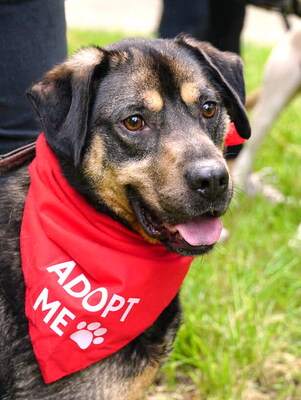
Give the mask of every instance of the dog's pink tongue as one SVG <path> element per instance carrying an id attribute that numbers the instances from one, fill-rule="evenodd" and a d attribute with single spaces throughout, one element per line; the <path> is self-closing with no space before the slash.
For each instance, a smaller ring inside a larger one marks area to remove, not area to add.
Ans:
<path id="1" fill-rule="evenodd" d="M 216 217 L 200 217 L 196 219 L 186 223 L 175 225 L 173 228 L 178 230 L 181 235 L 185 241 L 189 244 L 193 246 L 207 245 L 211 245 L 218 241 L 220 237 L 223 225 L 220 219 Z"/>

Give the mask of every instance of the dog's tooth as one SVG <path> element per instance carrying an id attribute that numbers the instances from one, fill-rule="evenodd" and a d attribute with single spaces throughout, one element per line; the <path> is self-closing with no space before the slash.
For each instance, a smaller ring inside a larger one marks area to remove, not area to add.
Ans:
<path id="1" fill-rule="evenodd" d="M 179 230 L 175 227 L 177 226 L 173 226 L 167 223 L 166 223 L 163 224 L 170 232 L 175 233 Z"/>

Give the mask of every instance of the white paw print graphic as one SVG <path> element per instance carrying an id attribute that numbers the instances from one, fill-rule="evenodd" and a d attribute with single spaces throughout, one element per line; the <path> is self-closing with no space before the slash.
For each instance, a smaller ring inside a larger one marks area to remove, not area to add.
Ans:
<path id="1" fill-rule="evenodd" d="M 87 322 L 83 321 L 76 326 L 78 330 L 70 335 L 70 338 L 83 350 L 88 348 L 92 344 L 101 344 L 104 340 L 103 335 L 107 332 L 107 328 L 101 328 L 101 323 L 97 322 L 93 322 L 87 325 Z"/>

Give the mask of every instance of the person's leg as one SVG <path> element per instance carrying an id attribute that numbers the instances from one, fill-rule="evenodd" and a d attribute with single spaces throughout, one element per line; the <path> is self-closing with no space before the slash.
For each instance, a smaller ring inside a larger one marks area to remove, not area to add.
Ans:
<path id="1" fill-rule="evenodd" d="M 240 37 L 244 22 L 245 14 L 246 0 L 210 0 L 210 10 L 209 25 L 205 40 L 209 41 L 214 46 L 223 51 L 231 51 L 240 54 Z M 225 155 L 229 168 L 232 169 L 235 160 L 244 145 L 228 146 L 225 153 Z"/>
<path id="2" fill-rule="evenodd" d="M 223 51 L 231 51 L 240 54 L 240 35 L 243 27 L 245 12 L 246 0 L 210 0 L 210 20 L 208 34 L 206 39 L 219 49 Z"/>
<path id="3" fill-rule="evenodd" d="M 207 29 L 208 17 L 208 0 L 163 0 L 163 12 L 159 28 L 159 36 L 163 38 L 171 38 L 180 33 L 186 33 L 191 35 L 197 39 L 202 40 Z"/>
<path id="4" fill-rule="evenodd" d="M 26 89 L 54 65 L 62 61 L 67 55 L 65 14 L 64 7 L 64 0 L 41 0 L 11 1 L 0 2 L 0 155 L 35 140 L 36 136 L 41 130 L 35 114 L 25 94 Z"/>

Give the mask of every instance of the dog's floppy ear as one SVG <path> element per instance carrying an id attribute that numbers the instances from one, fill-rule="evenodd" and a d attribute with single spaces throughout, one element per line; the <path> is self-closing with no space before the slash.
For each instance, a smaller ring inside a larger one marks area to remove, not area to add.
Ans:
<path id="1" fill-rule="evenodd" d="M 94 91 L 100 78 L 106 68 L 106 63 L 107 55 L 105 51 L 97 47 L 91 47 L 86 49 L 81 50 L 73 55 L 69 60 L 55 67 L 47 73 L 43 79 L 32 86 L 27 92 L 27 94 L 38 114 L 46 136 L 47 141 L 54 150 L 72 159 L 76 166 L 80 163 L 83 149 L 86 139 L 90 106 Z"/>
<path id="2" fill-rule="evenodd" d="M 199 60 L 212 82 L 221 92 L 228 110 L 231 119 L 235 124 L 237 130 L 240 136 L 245 139 L 249 138 L 251 133 L 251 129 L 245 109 L 245 88 L 243 74 L 243 65 L 239 56 L 233 53 L 219 51 L 208 43 L 198 41 L 186 35 L 180 35 L 175 38 L 177 43 L 189 49 L 194 56 Z"/>

